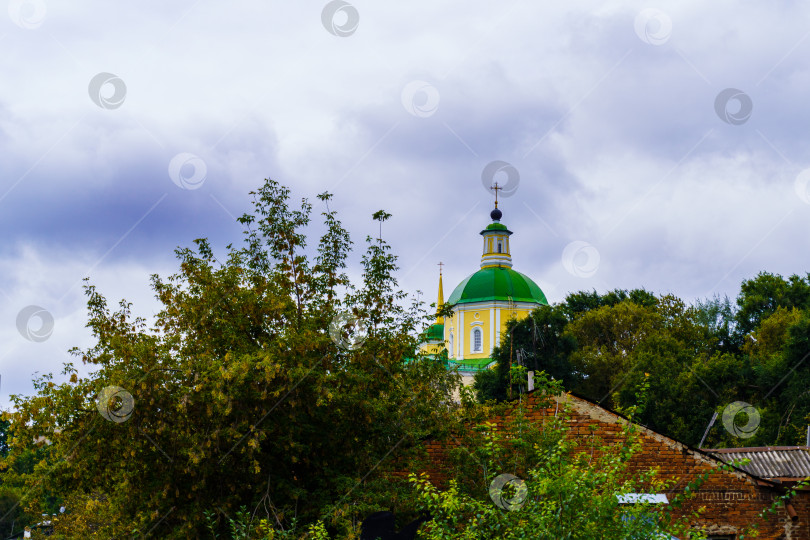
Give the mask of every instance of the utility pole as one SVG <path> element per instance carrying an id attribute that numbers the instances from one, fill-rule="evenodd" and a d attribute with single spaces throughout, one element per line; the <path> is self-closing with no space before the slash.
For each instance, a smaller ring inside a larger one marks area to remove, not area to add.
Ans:
<path id="1" fill-rule="evenodd" d="M 509 367 L 509 382 L 508 395 L 510 401 L 512 398 L 512 367 L 513 345 L 513 331 L 510 331 L 510 344 Z"/>

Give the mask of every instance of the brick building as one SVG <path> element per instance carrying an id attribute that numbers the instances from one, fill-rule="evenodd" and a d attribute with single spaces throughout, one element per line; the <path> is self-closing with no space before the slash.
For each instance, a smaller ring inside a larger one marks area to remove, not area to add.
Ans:
<path id="1" fill-rule="evenodd" d="M 659 467 L 659 478 L 675 480 L 673 487 L 663 494 L 669 501 L 682 492 L 689 482 L 705 472 L 714 471 L 692 499 L 688 500 L 680 510 L 681 515 L 687 515 L 701 507 L 706 508 L 693 522 L 693 526 L 706 532 L 712 540 L 736 540 L 746 526 L 757 521 L 761 539 L 810 539 L 810 491 L 799 490 L 796 495 L 767 518 L 759 518 L 760 512 L 771 507 L 773 501 L 810 472 L 810 462 L 806 448 L 774 449 L 746 449 L 702 451 L 640 426 L 642 449 L 630 462 L 631 471 Z M 560 410 L 567 405 L 568 427 L 571 436 L 586 438 L 595 433 L 604 441 L 618 440 L 622 435 L 622 428 L 628 419 L 586 399 L 567 394 L 557 398 L 547 407 L 530 407 L 529 418 L 533 421 L 542 422 L 544 418 L 560 414 Z M 426 445 L 431 465 L 426 471 L 437 484 L 442 485 L 448 480 L 447 448 L 456 442 L 427 441 Z M 725 463 L 740 457 L 747 457 L 751 452 L 758 454 L 748 465 L 728 471 L 720 469 Z M 529 393 L 529 403 L 537 404 L 535 393 Z M 503 418 L 494 418 L 496 424 L 503 425 Z M 774 471 L 773 464 L 778 463 L 782 468 Z M 791 476 L 778 476 L 782 472 Z"/>

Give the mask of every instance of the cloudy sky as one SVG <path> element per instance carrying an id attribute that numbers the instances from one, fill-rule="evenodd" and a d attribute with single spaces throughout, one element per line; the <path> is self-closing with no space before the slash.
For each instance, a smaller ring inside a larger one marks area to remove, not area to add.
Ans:
<path id="1" fill-rule="evenodd" d="M 71 346 L 90 347 L 81 278 L 88 277 L 113 303 L 122 298 L 134 302 L 134 313 L 149 317 L 159 308 L 149 289 L 148 275 L 175 272 L 174 248 L 208 236 L 218 248 L 242 238 L 236 218 L 250 207 L 248 193 L 269 176 L 291 187 L 297 199 L 332 190 L 336 208 L 359 246 L 376 228 L 370 214 L 382 208 L 393 214 L 383 233 L 400 257 L 400 286 L 434 299 L 438 262 L 445 262 L 445 293 L 480 264 L 479 230 L 487 224 L 492 198 L 483 185 L 496 179 L 510 188 L 500 207 L 513 235 L 514 268 L 531 276 L 554 302 L 575 290 L 642 287 L 692 300 L 718 294 L 736 295 L 741 281 L 764 270 L 785 275 L 808 272 L 806 242 L 810 213 L 810 138 L 809 5 L 797 1 L 765 6 L 727 2 L 399 2 L 213 2 L 202 0 L 115 2 L 12 0 L 0 21 L 0 256 L 0 405 L 7 406 L 9 393 L 29 393 L 32 372 L 59 372 Z M 53 318 L 52 333 L 38 337 L 40 320 Z"/>

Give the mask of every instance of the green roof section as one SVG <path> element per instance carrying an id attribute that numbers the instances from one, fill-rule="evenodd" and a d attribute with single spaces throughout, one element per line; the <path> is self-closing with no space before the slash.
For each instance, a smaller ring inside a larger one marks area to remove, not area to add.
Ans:
<path id="1" fill-rule="evenodd" d="M 508 267 L 493 266 L 481 269 L 465 279 L 458 285 L 447 300 L 447 304 L 458 304 L 489 301 L 526 302 L 547 305 L 547 300 L 541 289 L 527 276 Z"/>
<path id="2" fill-rule="evenodd" d="M 507 227 L 500 223 L 494 222 L 490 224 L 486 227 L 486 229 L 480 234 L 482 234 L 487 231 L 496 230 L 502 230 L 508 232 L 512 235 L 511 231 L 508 231 Z"/>
<path id="3" fill-rule="evenodd" d="M 427 329 L 425 336 L 426 341 L 444 341 L 444 325 L 440 323 L 435 323 Z"/>
<path id="4" fill-rule="evenodd" d="M 478 372 L 487 370 L 489 365 L 495 361 L 491 358 L 481 358 L 479 359 L 467 359 L 459 361 L 455 360 L 448 360 L 447 364 L 447 368 L 450 369 L 457 367 L 460 372 Z"/>

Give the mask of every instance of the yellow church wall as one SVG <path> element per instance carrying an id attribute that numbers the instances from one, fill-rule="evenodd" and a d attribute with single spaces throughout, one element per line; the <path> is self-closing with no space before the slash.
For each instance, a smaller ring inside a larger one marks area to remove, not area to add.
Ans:
<path id="1" fill-rule="evenodd" d="M 508 304 L 499 304 L 487 303 L 479 306 L 471 305 L 465 305 L 456 310 L 451 318 L 445 322 L 445 340 L 449 348 L 451 331 L 453 335 L 453 349 L 450 353 L 450 358 L 457 360 L 489 358 L 493 347 L 499 345 L 499 340 L 506 332 L 508 322 L 512 317 L 519 320 L 528 316 L 536 306 L 528 307 L 521 306 L 510 309 Z M 482 352 L 473 352 L 473 336 L 472 332 L 475 327 L 482 329 Z M 458 356 L 459 340 L 461 338 L 462 357 Z M 493 333 L 492 328 L 498 330 Z"/>

